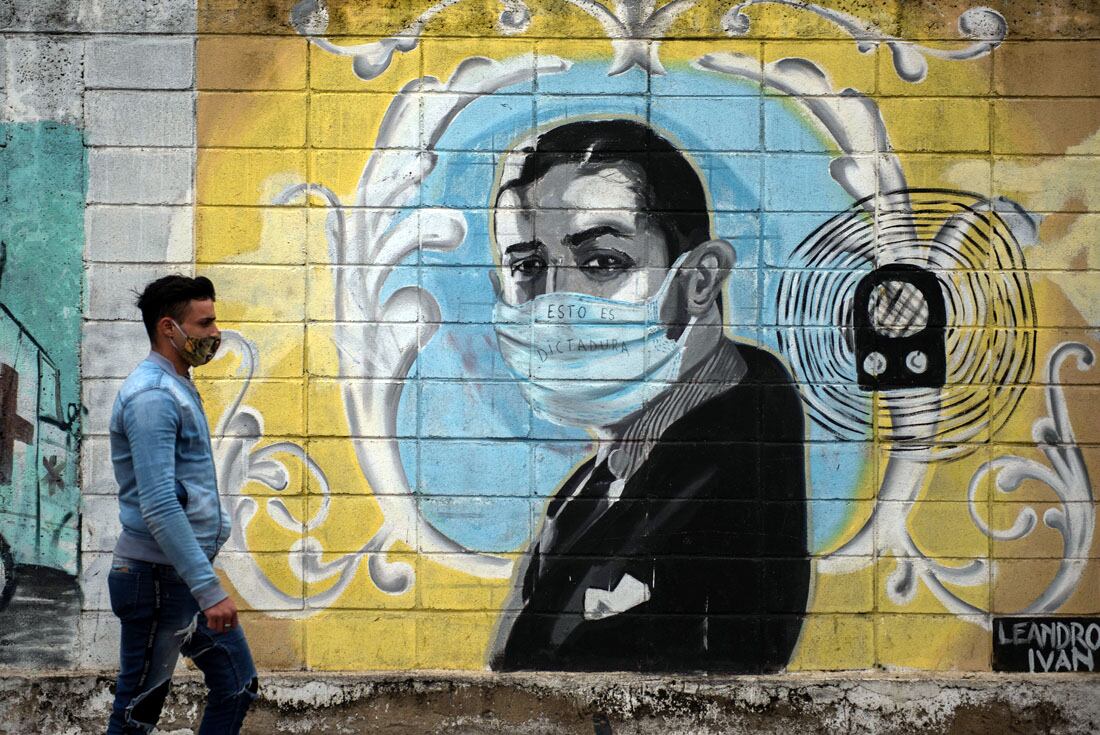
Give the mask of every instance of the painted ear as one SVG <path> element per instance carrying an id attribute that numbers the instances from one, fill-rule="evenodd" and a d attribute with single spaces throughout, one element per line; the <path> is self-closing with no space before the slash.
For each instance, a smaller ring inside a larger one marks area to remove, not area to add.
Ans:
<path id="1" fill-rule="evenodd" d="M 725 240 L 715 239 L 696 246 L 681 267 L 684 277 L 684 303 L 690 315 L 701 316 L 716 302 L 731 268 L 735 261 L 735 253 L 731 244 Z"/>
<path id="2" fill-rule="evenodd" d="M 503 300 L 503 290 L 499 275 L 496 270 L 489 270 L 488 275 L 489 279 L 493 287 L 494 294 L 498 300 Z"/>

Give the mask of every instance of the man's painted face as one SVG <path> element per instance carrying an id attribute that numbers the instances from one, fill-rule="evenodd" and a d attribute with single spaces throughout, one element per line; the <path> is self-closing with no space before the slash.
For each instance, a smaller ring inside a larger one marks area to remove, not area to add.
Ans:
<path id="1" fill-rule="evenodd" d="M 504 190 L 498 198 L 494 215 L 494 228 L 503 301 L 516 305 L 550 292 L 573 292 L 638 303 L 657 292 L 669 266 L 668 245 L 664 233 L 646 212 L 639 185 L 644 173 L 628 163 L 613 163 L 599 169 L 569 163 L 553 166 L 544 176 L 525 188 Z"/>

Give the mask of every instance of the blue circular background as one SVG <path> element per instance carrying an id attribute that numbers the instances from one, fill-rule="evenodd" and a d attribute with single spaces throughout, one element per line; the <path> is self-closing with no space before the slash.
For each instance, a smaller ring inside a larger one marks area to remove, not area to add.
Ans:
<path id="1" fill-rule="evenodd" d="M 608 78 L 603 62 L 576 63 L 565 73 L 540 75 L 534 84 L 518 85 L 475 99 L 455 118 L 436 146 L 437 163 L 422 185 L 420 206 L 464 209 L 469 233 L 459 248 L 447 253 L 423 251 L 406 259 L 387 282 L 387 292 L 418 283 L 439 302 L 443 323 L 416 361 L 402 397 L 398 418 L 401 456 L 424 518 L 453 540 L 471 550 L 498 553 L 522 549 L 540 520 L 544 501 L 592 450 L 586 432 L 559 427 L 534 417 L 498 353 L 492 326 L 493 292 L 487 275 L 492 263 L 488 210 L 499 152 L 536 127 L 574 117 L 629 117 L 644 119 L 679 146 L 696 162 L 710 193 L 717 235 L 733 243 L 738 258 L 725 296 L 732 337 L 761 344 L 778 353 L 774 332 L 776 286 L 786 255 L 818 225 L 853 201 L 829 175 L 828 164 L 834 154 L 791 100 L 762 94 L 757 85 L 684 66 L 670 66 L 668 75 L 649 77 L 639 69 Z M 838 441 L 813 424 L 808 429 L 813 549 L 828 546 L 847 520 L 860 471 L 869 459 L 870 444 Z"/>

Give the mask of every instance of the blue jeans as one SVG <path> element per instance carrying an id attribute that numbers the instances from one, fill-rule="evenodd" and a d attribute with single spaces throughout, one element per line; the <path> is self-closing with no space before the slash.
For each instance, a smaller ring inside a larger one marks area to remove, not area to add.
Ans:
<path id="1" fill-rule="evenodd" d="M 152 731 L 159 718 L 179 654 L 183 653 L 202 671 L 209 691 L 199 735 L 237 734 L 257 691 L 256 670 L 243 632 L 239 626 L 223 632 L 210 629 L 188 587 L 170 566 L 121 558 L 115 556 L 108 580 L 112 609 L 121 622 L 120 668 L 113 707 L 107 731 L 108 735 L 146 734 Z"/>

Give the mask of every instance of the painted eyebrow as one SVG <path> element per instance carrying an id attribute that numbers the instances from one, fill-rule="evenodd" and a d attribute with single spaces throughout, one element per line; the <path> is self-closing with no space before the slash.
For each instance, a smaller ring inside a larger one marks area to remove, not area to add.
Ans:
<path id="1" fill-rule="evenodd" d="M 627 236 L 629 233 L 622 229 L 611 225 L 598 225 L 567 236 L 562 238 L 562 244 L 571 249 L 575 249 L 581 245 L 604 235 L 608 235 Z"/>
<path id="2" fill-rule="evenodd" d="M 505 250 L 505 254 L 510 255 L 517 253 L 525 253 L 537 250 L 543 246 L 542 243 L 536 240 L 532 240 L 510 245 Z"/>

